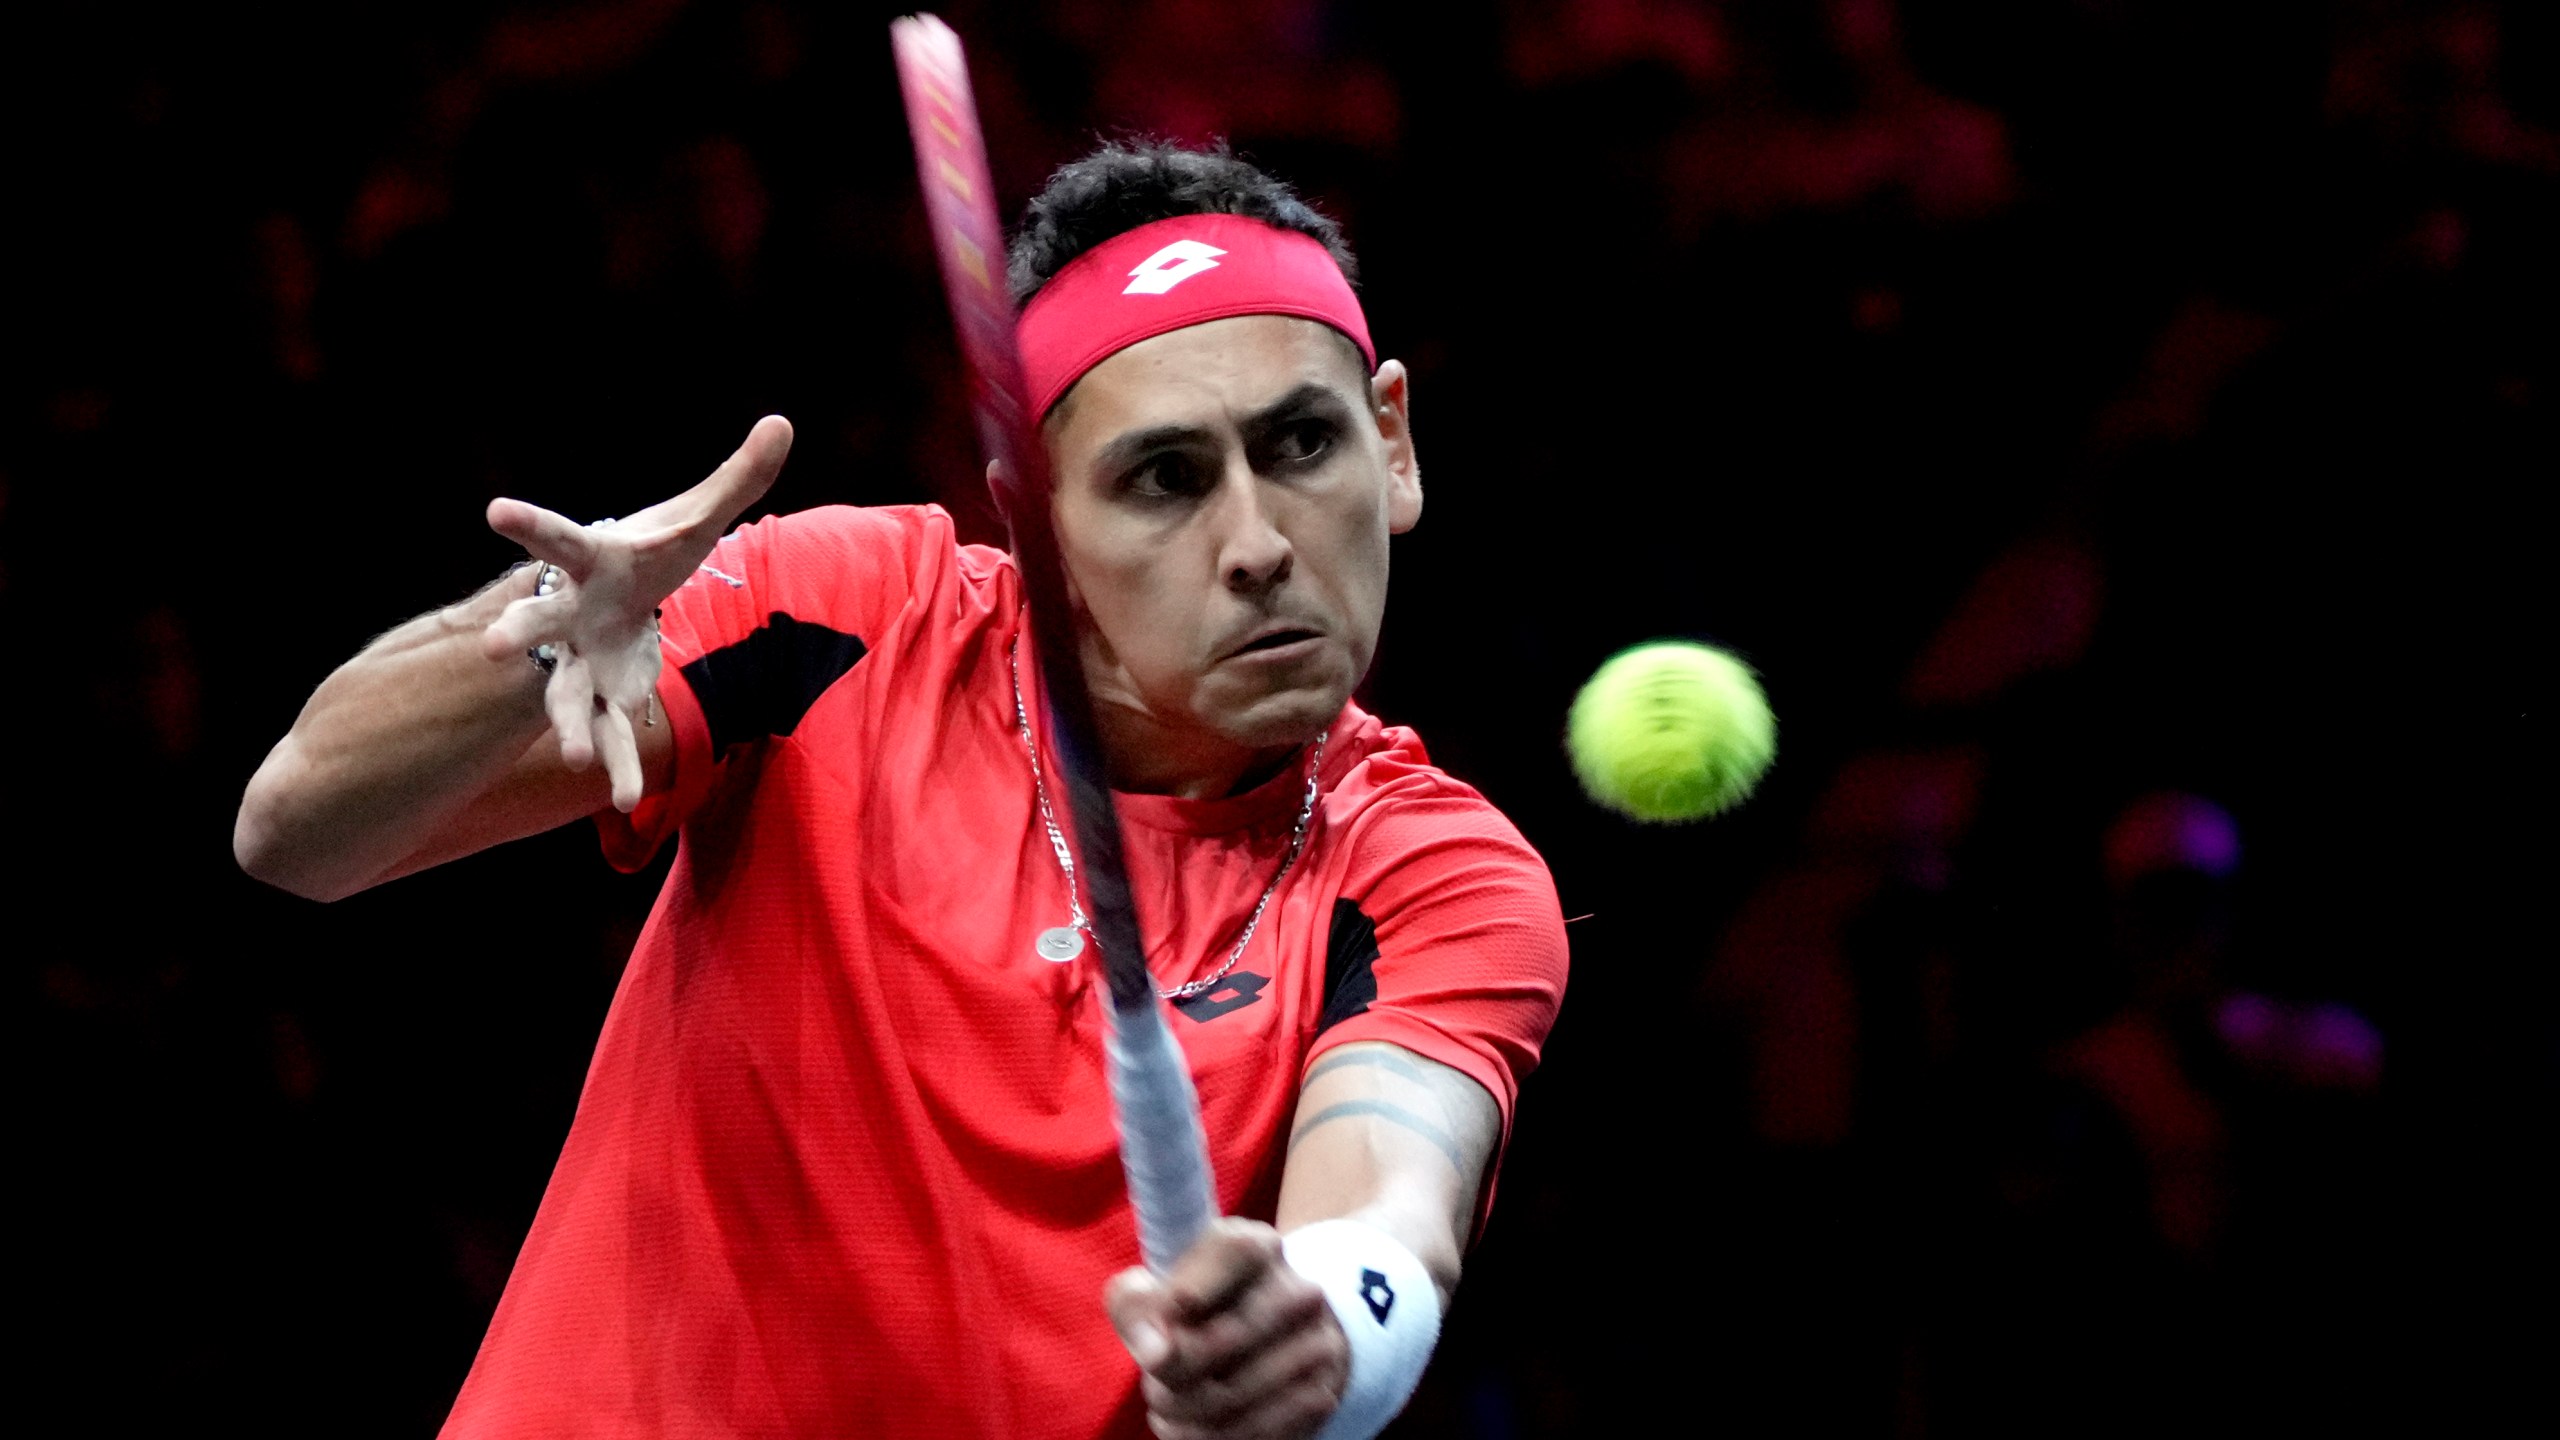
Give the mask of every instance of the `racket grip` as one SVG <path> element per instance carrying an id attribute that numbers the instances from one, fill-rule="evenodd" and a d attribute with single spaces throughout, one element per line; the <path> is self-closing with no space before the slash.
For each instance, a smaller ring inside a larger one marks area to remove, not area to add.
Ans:
<path id="1" fill-rule="evenodd" d="M 1107 1069 L 1119 1123 L 1122 1155 L 1143 1258 L 1151 1270 L 1164 1274 L 1200 1235 L 1217 1212 L 1196 1095 L 1186 1061 L 1165 1020 L 1161 1003 L 1150 993 L 1140 1005 L 1124 1008 L 1105 999 L 1109 1022 L 1106 1038 Z"/>

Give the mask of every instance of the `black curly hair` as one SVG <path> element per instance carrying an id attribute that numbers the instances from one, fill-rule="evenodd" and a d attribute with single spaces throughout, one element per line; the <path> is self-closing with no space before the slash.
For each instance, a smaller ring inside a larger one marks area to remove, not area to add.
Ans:
<path id="1" fill-rule="evenodd" d="M 1059 168 L 1027 206 L 1022 224 L 1008 247 L 1007 282 L 1016 305 L 1024 305 L 1074 258 L 1114 236 L 1155 221 L 1190 214 L 1219 213 L 1243 216 L 1313 237 L 1323 243 L 1347 279 L 1357 287 L 1357 265 L 1337 223 L 1302 200 L 1290 186 L 1231 153 L 1223 143 L 1202 151 L 1154 141 L 1112 141 L 1085 157 Z"/>

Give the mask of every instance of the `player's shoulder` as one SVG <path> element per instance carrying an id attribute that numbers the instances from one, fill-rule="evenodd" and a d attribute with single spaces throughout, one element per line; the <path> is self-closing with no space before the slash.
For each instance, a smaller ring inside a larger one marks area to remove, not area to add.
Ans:
<path id="1" fill-rule="evenodd" d="M 956 549 L 956 535 L 949 515 L 936 505 L 865 506 L 833 504 L 771 514 L 741 527 L 723 541 L 815 561 L 885 555 L 920 557 Z"/>
<path id="2" fill-rule="evenodd" d="M 1460 871 L 1512 873 L 1520 886 L 1553 900 L 1552 881 L 1545 862 L 1510 817 L 1477 789 L 1433 763 L 1419 735 L 1407 727 L 1386 725 L 1355 708 L 1340 736 L 1352 753 L 1327 792 L 1327 819 L 1344 828 L 1351 886 L 1404 890 Z"/>
<path id="3" fill-rule="evenodd" d="M 980 590 L 1004 588 L 1011 571 L 1011 557 L 989 547 L 962 543 L 950 514 L 936 504 L 876 506 L 827 505 L 771 515 L 734 530 L 716 546 L 705 570 L 717 578 L 726 555 L 752 574 L 766 597 L 788 610 L 794 601 L 825 610 L 850 603 L 881 617 L 918 598 L 947 589 Z"/>
<path id="4" fill-rule="evenodd" d="M 1349 763 L 1326 795 L 1338 857 L 1337 923 L 1346 905 L 1363 924 L 1380 968 L 1401 976 L 1391 988 L 1411 1002 L 1421 995 L 1534 1002 L 1512 1020 L 1542 1034 L 1564 982 L 1569 950 L 1557 889 L 1547 864 L 1517 826 L 1486 795 L 1435 765 L 1412 730 L 1368 723 L 1349 734 Z M 1508 1093 L 1499 1080 L 1470 1068 L 1498 1096 Z"/>

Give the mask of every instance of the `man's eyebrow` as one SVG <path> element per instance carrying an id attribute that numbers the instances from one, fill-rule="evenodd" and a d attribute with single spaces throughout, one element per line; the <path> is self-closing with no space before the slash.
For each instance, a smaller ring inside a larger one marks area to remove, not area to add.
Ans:
<path id="1" fill-rule="evenodd" d="M 1212 433 L 1204 427 L 1184 425 L 1163 425 L 1127 432 L 1110 440 L 1097 453 L 1092 466 L 1101 474 L 1113 474 L 1125 469 L 1155 452 L 1215 441 Z"/>
<path id="2" fill-rule="evenodd" d="M 1309 380 L 1298 385 L 1277 400 L 1246 417 L 1241 426 L 1248 437 L 1283 421 L 1300 418 L 1311 411 L 1324 410 L 1340 411 L 1349 408 L 1334 388 Z"/>
<path id="3" fill-rule="evenodd" d="M 1187 425 L 1161 425 L 1127 432 L 1106 442 L 1097 452 L 1093 465 L 1098 473 L 1111 474 L 1126 469 L 1155 452 L 1215 441 L 1214 433 L 1206 427 Z M 1316 410 L 1342 411 L 1349 408 L 1335 389 L 1317 381 L 1301 382 L 1278 399 L 1244 417 L 1239 427 L 1249 439 L 1272 427 Z"/>

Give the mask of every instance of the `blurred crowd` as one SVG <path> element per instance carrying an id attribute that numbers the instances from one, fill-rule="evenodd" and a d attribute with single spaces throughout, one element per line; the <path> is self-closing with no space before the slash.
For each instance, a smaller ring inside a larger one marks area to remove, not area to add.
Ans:
<path id="1" fill-rule="evenodd" d="M 1575 937 L 1575 980 L 1547 1067 L 1526 1093 L 1500 1202 L 1406 1435 L 2395 1433 L 2491 1412 L 2534 1344 L 2455 1298 L 2457 1282 L 2549 1280 L 2547 1146 L 2560 1028 L 2523 911 L 2551 753 L 2526 690 L 2548 563 L 2525 499 L 2550 488 L 2560 301 L 2560 13 L 2478 0 L 2260 6 L 1923 0 L 1625 0 L 1387 8 L 1323 0 L 966 0 L 942 11 L 968 40 L 1000 187 L 1017 200 L 1100 133 L 1229 140 L 1346 221 L 1381 346 L 1412 365 L 1431 513 L 1398 553 L 1396 604 L 1366 701 L 1511 812 L 1554 865 Z M 588 1047 L 657 879 L 606 873 L 583 834 L 549 836 L 323 910 L 259 890 L 231 868 L 227 833 L 241 783 L 322 674 L 371 635 L 496 573 L 511 557 L 478 519 L 493 494 L 604 516 L 687 484 L 770 409 L 802 436 L 773 506 L 949 500 L 980 539 L 973 436 L 915 199 L 879 7 L 698 0 L 70 7 L 5 20 L 14 247 L 0 411 L 0 614 L 18 661 L 1 807 L 19 834 L 8 976 L 23 1025 L 39 1388 L 107 1430 L 233 1413 L 279 1433 L 431 1431 L 465 1370 L 572 1110 Z M 1572 687 L 1616 647 L 1667 633 L 1720 639 L 1762 668 L 1782 718 L 1780 767 L 1751 810 L 1690 831 L 1626 827 L 1578 800 L 1557 748 Z"/>

